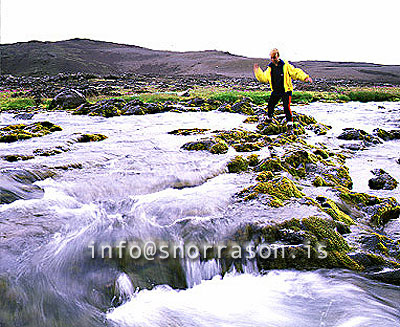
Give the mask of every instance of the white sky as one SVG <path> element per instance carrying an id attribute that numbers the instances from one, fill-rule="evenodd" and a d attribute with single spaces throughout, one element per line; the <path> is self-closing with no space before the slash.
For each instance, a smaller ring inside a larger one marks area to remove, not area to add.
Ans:
<path id="1" fill-rule="evenodd" d="M 252 57 L 267 57 L 271 48 L 276 47 L 280 50 L 282 59 L 295 60 L 320 60 L 370 62 L 382 64 L 400 64 L 400 0 L 355 1 L 351 0 L 280 0 L 204 0 L 200 1 L 188 0 L 71 0 L 67 1 L 53 0 L 1 0 L 1 43 L 12 43 L 32 40 L 55 41 L 79 37 L 141 46 L 153 49 L 181 51 L 215 49 Z"/>

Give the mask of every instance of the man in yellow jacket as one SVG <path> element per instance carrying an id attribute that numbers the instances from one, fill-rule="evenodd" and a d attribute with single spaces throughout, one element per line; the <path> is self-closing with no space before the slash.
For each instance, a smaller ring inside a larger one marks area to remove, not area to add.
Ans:
<path id="1" fill-rule="evenodd" d="M 292 92 L 293 91 L 292 78 L 298 80 L 308 82 L 312 82 L 312 79 L 303 71 L 299 68 L 296 68 L 289 63 L 280 59 L 278 49 L 271 49 L 270 56 L 271 62 L 264 72 L 257 64 L 254 64 L 254 72 L 256 79 L 262 83 L 269 83 L 272 90 L 268 105 L 268 115 L 265 120 L 270 122 L 272 119 L 275 107 L 281 98 L 282 100 L 288 128 L 293 126 L 293 119 L 290 107 Z"/>

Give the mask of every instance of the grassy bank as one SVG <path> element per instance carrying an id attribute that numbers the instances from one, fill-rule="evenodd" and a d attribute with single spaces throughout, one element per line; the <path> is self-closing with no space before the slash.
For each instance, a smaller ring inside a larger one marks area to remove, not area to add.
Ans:
<path id="1" fill-rule="evenodd" d="M 170 101 L 172 102 L 187 101 L 191 99 L 197 98 L 224 103 L 233 103 L 243 98 L 250 98 L 252 102 L 258 105 L 262 105 L 268 102 L 270 95 L 270 91 L 234 91 L 226 89 L 222 89 L 201 87 L 190 90 L 189 96 L 183 96 L 179 93 L 173 92 L 162 92 L 134 94 L 128 91 L 124 90 L 122 95 L 117 97 L 104 96 L 92 97 L 88 99 L 91 103 L 106 99 L 113 98 L 122 98 L 126 100 L 138 99 L 144 102 L 153 103 Z M 400 101 L 400 87 L 372 87 L 368 88 L 341 88 L 334 92 L 294 91 L 292 97 L 292 103 L 297 104 L 305 104 L 318 101 L 325 102 L 336 102 L 336 103 L 353 101 L 364 102 Z M 35 107 L 35 102 L 33 98 L 15 97 L 9 92 L 0 92 L 0 111 L 10 111 L 29 110 Z M 47 109 L 52 99 L 43 99 L 43 103 L 39 105 L 38 109 Z"/>

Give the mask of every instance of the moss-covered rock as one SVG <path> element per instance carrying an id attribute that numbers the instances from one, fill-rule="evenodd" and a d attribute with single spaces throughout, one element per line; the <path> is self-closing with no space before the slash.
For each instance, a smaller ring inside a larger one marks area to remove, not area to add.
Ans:
<path id="1" fill-rule="evenodd" d="M 259 121 L 259 117 L 257 116 L 251 116 L 247 118 L 242 122 L 245 123 L 250 123 L 248 124 L 258 123 Z"/>
<path id="2" fill-rule="evenodd" d="M 335 188 L 338 192 L 341 199 L 347 202 L 355 205 L 359 210 L 363 211 L 370 217 L 370 221 L 373 225 L 382 226 L 386 224 L 389 220 L 398 218 L 400 214 L 400 206 L 395 198 L 383 198 L 377 197 L 373 195 L 362 193 L 353 192 L 344 187 L 340 186 L 336 186 Z"/>
<path id="3" fill-rule="evenodd" d="M 0 129 L 0 142 L 16 142 L 14 141 L 29 139 L 33 137 L 40 137 L 51 133 L 57 131 L 62 131 L 61 127 L 49 122 L 45 121 L 43 122 L 38 122 L 27 125 L 25 124 L 10 125 Z"/>
<path id="4" fill-rule="evenodd" d="M 179 129 L 168 132 L 168 134 L 178 135 L 182 135 L 186 136 L 188 135 L 203 134 L 211 129 L 203 129 L 197 128 L 193 128 L 191 129 Z"/>
<path id="5" fill-rule="evenodd" d="M 246 171 L 248 168 L 248 162 L 241 156 L 235 156 L 227 165 L 228 171 L 231 173 L 238 173 L 244 171 Z"/>
<path id="6" fill-rule="evenodd" d="M 280 207 L 284 205 L 284 201 L 288 200 L 292 198 L 300 198 L 305 195 L 301 192 L 300 192 L 294 183 L 286 177 L 278 176 L 271 180 L 261 181 L 255 185 L 241 191 L 240 196 L 246 200 L 250 200 L 255 198 L 262 194 L 268 195 L 267 202 L 269 206 L 274 207 Z"/>
<path id="7" fill-rule="evenodd" d="M 248 163 L 250 167 L 254 167 L 258 165 L 260 161 L 259 158 L 260 157 L 256 154 L 251 154 L 251 155 L 247 157 Z"/>
<path id="8" fill-rule="evenodd" d="M 225 141 L 219 138 L 213 137 L 209 137 L 211 138 L 204 138 L 197 141 L 194 141 L 186 143 L 181 147 L 182 149 L 190 151 L 201 151 L 203 150 L 208 151 L 214 154 L 222 154 L 227 152 L 228 150 L 228 146 Z"/>
<path id="9" fill-rule="evenodd" d="M 108 137 L 102 134 L 81 134 L 76 140 L 76 142 L 80 143 L 93 142 L 98 142 L 107 139 Z"/>
<path id="10" fill-rule="evenodd" d="M 309 217 L 301 219 L 294 218 L 277 224 L 266 225 L 254 223 L 246 225 L 242 230 L 238 231 L 236 237 L 240 240 L 245 240 L 252 241 L 256 247 L 263 246 L 276 246 L 281 250 L 276 252 L 277 254 L 266 257 L 261 255 L 257 255 L 257 262 L 259 269 L 265 270 L 276 269 L 288 269 L 293 268 L 302 270 L 307 269 L 332 268 L 345 268 L 357 271 L 363 270 L 365 268 L 347 255 L 352 250 L 345 239 L 336 230 L 336 223 L 331 220 L 314 216 Z"/>

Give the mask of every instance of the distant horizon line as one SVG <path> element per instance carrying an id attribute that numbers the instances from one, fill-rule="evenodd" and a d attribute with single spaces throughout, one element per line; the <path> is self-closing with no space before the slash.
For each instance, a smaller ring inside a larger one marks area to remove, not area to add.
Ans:
<path id="1" fill-rule="evenodd" d="M 125 43 L 121 43 L 113 41 L 97 40 L 88 38 L 80 37 L 74 37 L 74 38 L 51 41 L 48 40 L 44 41 L 34 39 L 27 41 L 19 41 L 11 43 L 4 43 L 0 42 L 0 46 L 7 46 L 19 44 L 24 43 L 35 43 L 33 42 L 42 43 L 56 43 L 72 41 L 89 41 L 102 43 L 106 43 L 124 46 L 133 47 L 150 50 L 151 51 L 157 51 L 177 53 L 205 52 L 219 52 L 227 54 L 238 57 L 253 59 L 266 60 L 266 57 L 250 57 L 240 54 L 236 54 L 226 50 L 209 49 L 199 50 L 187 50 L 183 51 L 160 49 L 154 49 L 138 45 Z M 292 62 L 320 62 L 343 63 L 366 64 L 370 64 L 380 66 L 400 66 L 400 64 L 382 64 L 370 62 L 362 61 L 345 61 L 314 59 L 308 59 L 306 60 L 289 60 Z"/>

